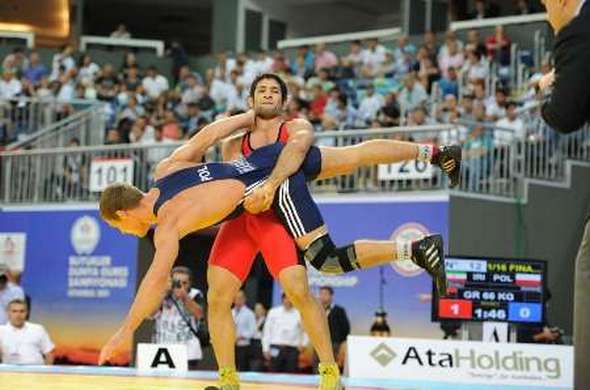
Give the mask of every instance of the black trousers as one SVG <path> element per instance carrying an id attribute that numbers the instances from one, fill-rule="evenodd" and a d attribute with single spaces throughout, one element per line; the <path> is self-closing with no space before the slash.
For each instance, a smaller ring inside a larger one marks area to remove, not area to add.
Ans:
<path id="1" fill-rule="evenodd" d="M 250 345 L 246 346 L 236 346 L 235 350 L 236 360 L 236 364 L 238 371 L 250 371 L 251 346 Z"/>
<path id="2" fill-rule="evenodd" d="M 298 370 L 298 365 L 299 351 L 296 347 L 286 346 L 271 345 L 271 356 L 270 367 L 272 372 L 291 373 L 296 373 Z"/>

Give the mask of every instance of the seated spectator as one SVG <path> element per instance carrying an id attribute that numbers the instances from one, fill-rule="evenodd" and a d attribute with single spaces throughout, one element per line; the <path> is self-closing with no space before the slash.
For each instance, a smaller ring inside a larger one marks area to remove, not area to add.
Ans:
<path id="1" fill-rule="evenodd" d="M 112 38 L 123 39 L 127 39 L 131 38 L 131 34 L 130 33 L 127 29 L 126 25 L 122 23 L 118 25 L 117 29 L 112 32 L 111 31 L 110 37 Z"/>
<path id="2" fill-rule="evenodd" d="M 3 72 L 2 79 L 0 79 L 0 99 L 12 99 L 20 95 L 22 91 L 22 83 L 16 78 L 13 70 L 9 68 L 5 68 Z"/>
<path id="3" fill-rule="evenodd" d="M 158 69 L 154 66 L 149 66 L 146 72 L 146 75 L 142 81 L 142 84 L 148 96 L 152 99 L 156 99 L 165 91 L 169 89 L 169 84 L 167 79 L 163 75 L 159 74 Z"/>
<path id="4" fill-rule="evenodd" d="M 164 139 L 173 140 L 179 140 L 183 137 L 183 133 L 174 114 L 173 110 L 165 110 L 162 126 L 162 135 Z"/>
<path id="5" fill-rule="evenodd" d="M 459 111 L 460 115 L 463 120 L 472 121 L 474 120 L 473 111 L 474 103 L 474 99 L 473 95 L 467 94 L 466 94 L 462 96 L 460 103 Z"/>
<path id="6" fill-rule="evenodd" d="M 515 102 L 508 102 L 506 106 L 506 117 L 501 119 L 496 122 L 498 128 L 494 130 L 494 141 L 495 145 L 505 145 L 510 144 L 513 140 L 524 141 L 526 136 L 526 130 L 524 122 L 518 115 L 516 110 L 517 106 Z"/>
<path id="7" fill-rule="evenodd" d="M 118 93 L 119 89 L 119 83 L 113 68 L 112 64 L 106 63 L 103 67 L 99 75 L 96 79 L 95 82 L 97 89 L 97 98 L 104 101 L 113 102 Z"/>
<path id="8" fill-rule="evenodd" d="M 500 64 L 500 66 L 505 67 L 510 66 L 511 56 L 511 42 L 510 38 L 506 35 L 504 29 L 502 25 L 498 25 L 495 30 L 495 34 L 488 37 L 486 41 L 487 54 L 490 60 L 494 61 Z"/>
<path id="9" fill-rule="evenodd" d="M 490 97 L 488 97 L 486 90 L 486 85 L 484 80 L 478 78 L 472 85 L 473 96 L 474 104 L 477 104 L 485 106 L 489 101 Z"/>
<path id="10" fill-rule="evenodd" d="M 191 132 L 199 127 L 200 120 L 206 119 L 201 110 L 197 102 L 189 102 L 187 105 L 187 117 L 183 120 L 182 127 L 185 134 Z"/>
<path id="11" fill-rule="evenodd" d="M 129 71 L 132 68 L 139 68 L 139 66 L 136 55 L 132 52 L 129 51 L 124 53 L 123 62 L 120 72 L 120 76 L 122 79 L 126 79 Z"/>
<path id="12" fill-rule="evenodd" d="M 315 57 L 313 52 L 307 44 L 303 46 L 297 47 L 295 56 L 296 58 L 297 66 L 292 69 L 294 74 L 296 74 L 307 79 L 308 77 L 312 75 L 315 69 Z M 302 62 L 300 63 L 298 62 L 301 57 Z"/>
<path id="13" fill-rule="evenodd" d="M 458 45 L 457 40 L 448 40 L 446 45 L 447 49 L 443 52 L 439 55 L 438 63 L 443 77 L 447 76 L 448 69 L 451 67 L 459 69 L 463 66 L 464 62 L 464 58 L 463 53 L 460 49 Z"/>
<path id="14" fill-rule="evenodd" d="M 264 326 L 262 340 L 262 348 L 265 359 L 270 362 L 270 368 L 272 372 L 291 373 L 296 373 L 298 369 L 298 362 L 299 354 L 304 348 L 308 341 L 307 336 L 304 332 L 300 315 L 298 311 L 294 308 L 290 300 L 283 293 L 282 298 L 282 305 L 274 307 L 269 311 Z"/>
<path id="15" fill-rule="evenodd" d="M 486 106 L 486 114 L 487 120 L 491 121 L 495 121 L 502 117 L 506 115 L 507 94 L 505 90 L 499 87 L 496 91 L 494 99 L 493 97 L 488 98 L 485 104 Z"/>
<path id="16" fill-rule="evenodd" d="M 309 104 L 309 120 L 313 123 L 319 123 L 324 113 L 325 107 L 327 103 L 328 97 L 326 93 L 318 83 L 311 88 L 311 95 L 312 99 Z"/>
<path id="17" fill-rule="evenodd" d="M 42 78 L 48 75 L 48 70 L 46 66 L 42 62 L 41 64 L 39 56 L 36 51 L 32 51 L 29 56 L 29 63 L 28 67 L 24 70 L 23 74 L 23 78 L 31 82 L 35 86 L 39 85 Z"/>
<path id="18" fill-rule="evenodd" d="M 291 120 L 297 118 L 301 118 L 306 119 L 306 115 L 303 102 L 300 98 L 296 97 L 292 97 L 292 98 L 288 100 L 287 104 L 286 115 L 286 120 Z"/>
<path id="19" fill-rule="evenodd" d="M 7 266 L 1 263 L 0 264 L 0 325 L 4 325 L 7 321 L 7 315 L 8 303 L 16 299 L 25 299 L 24 293 L 21 287 L 10 281 L 9 274 L 9 270 Z"/>
<path id="20" fill-rule="evenodd" d="M 468 51 L 467 60 L 464 65 L 462 71 L 467 74 L 467 79 L 469 83 L 473 83 L 479 80 L 485 80 L 488 76 L 489 71 L 487 65 L 483 63 L 481 54 L 475 51 Z"/>
<path id="21" fill-rule="evenodd" d="M 28 312 L 27 302 L 23 299 L 13 299 L 8 304 L 7 312 L 8 318 L 8 323 L 4 325 L 0 325 L 0 346 L 1 362 L 7 364 L 30 365 L 52 365 L 54 361 L 54 345 L 45 329 L 42 325 L 33 323 L 26 321 Z"/>
<path id="22" fill-rule="evenodd" d="M 486 46 L 481 40 L 479 31 L 475 29 L 472 29 L 468 31 L 467 37 L 467 41 L 464 48 L 465 52 L 473 51 L 479 53 L 479 55 L 483 57 L 487 52 Z"/>
<path id="23" fill-rule="evenodd" d="M 385 54 L 386 50 L 384 46 L 380 44 L 377 38 L 372 38 L 367 40 L 367 48 L 362 51 L 362 59 L 363 64 L 361 72 L 361 77 L 375 77 L 377 72 L 385 60 Z"/>
<path id="24" fill-rule="evenodd" d="M 123 142 L 121 135 L 117 129 L 109 129 L 107 133 L 105 141 L 105 145 L 108 145 L 119 144 Z"/>
<path id="25" fill-rule="evenodd" d="M 421 64 L 420 70 L 417 72 L 417 76 L 420 82 L 425 89 L 427 94 L 431 94 L 432 84 L 440 79 L 440 71 L 436 64 L 432 60 L 429 56 L 425 56 Z"/>
<path id="26" fill-rule="evenodd" d="M 315 58 L 314 69 L 317 75 L 321 71 L 319 70 L 325 69 L 329 71 L 338 65 L 338 59 L 336 55 L 331 51 L 327 50 L 325 43 L 321 43 L 316 45 L 315 52 Z"/>
<path id="27" fill-rule="evenodd" d="M 192 287 L 192 275 L 189 267 L 177 266 L 171 270 L 171 284 L 162 302 L 152 317 L 155 321 L 155 326 L 153 338 L 153 343 L 164 344 L 181 344 L 187 346 L 188 356 L 188 364 L 190 369 L 195 369 L 202 358 L 202 347 L 199 335 L 200 322 L 203 318 L 203 305 L 204 297 L 201 291 Z"/>
<path id="28" fill-rule="evenodd" d="M 357 122 L 357 112 L 352 105 L 348 104 L 348 100 L 345 94 L 340 94 L 337 98 L 335 108 L 328 113 L 327 109 L 322 119 L 323 128 L 326 130 L 331 130 L 353 128 Z"/>
<path id="29" fill-rule="evenodd" d="M 330 74 L 328 69 L 323 68 L 317 73 L 317 77 L 313 77 L 308 80 L 306 84 L 307 88 L 310 89 L 319 84 L 324 92 L 329 92 L 334 88 L 335 84 L 330 79 Z"/>
<path id="30" fill-rule="evenodd" d="M 240 371 L 250 371 L 251 349 L 251 339 L 255 336 L 257 328 L 256 320 L 254 312 L 246 305 L 246 296 L 243 290 L 240 290 L 234 300 L 234 306 L 232 309 L 232 316 L 236 326 L 236 341 L 235 352 L 237 369 Z"/>
<path id="31" fill-rule="evenodd" d="M 453 94 L 445 95 L 443 103 L 439 105 L 437 115 L 437 120 L 442 123 L 450 123 L 450 116 L 453 114 L 459 114 L 459 110 L 457 98 Z"/>
<path id="32" fill-rule="evenodd" d="M 349 53 L 342 59 L 347 61 L 348 64 L 353 67 L 356 76 L 360 76 L 363 63 L 363 53 L 362 44 L 360 40 L 355 40 L 350 43 Z"/>
<path id="33" fill-rule="evenodd" d="M 465 164 L 465 172 L 463 177 L 465 178 L 464 188 L 471 190 L 475 190 L 479 189 L 483 181 L 487 176 L 487 170 L 491 169 L 488 159 L 493 149 L 492 139 L 489 133 L 485 131 L 484 125 L 477 125 L 472 129 L 463 145 L 463 157 Z"/>
<path id="34" fill-rule="evenodd" d="M 357 114 L 359 119 L 364 126 L 368 125 L 373 122 L 376 118 L 381 109 L 384 105 L 384 100 L 383 96 L 375 92 L 374 86 L 370 84 L 367 88 L 366 92 L 366 96 L 361 100 L 358 110 Z"/>
<path id="35" fill-rule="evenodd" d="M 448 55 L 449 45 L 451 42 L 455 44 L 457 48 L 457 51 L 462 52 L 464 51 L 464 45 L 462 41 L 458 39 L 457 39 L 455 31 L 451 30 L 448 30 L 445 34 L 445 43 L 442 45 L 437 54 L 438 58 Z"/>
<path id="36" fill-rule="evenodd" d="M 290 69 L 287 58 L 286 57 L 282 52 L 278 51 L 276 51 L 273 55 L 273 62 L 271 66 L 271 68 L 272 72 L 277 73 L 284 73 L 289 71 Z"/>
<path id="37" fill-rule="evenodd" d="M 400 109 L 399 104 L 397 100 L 397 96 L 393 91 L 386 96 L 385 101 L 380 114 L 378 118 L 380 125 L 384 127 L 390 127 L 399 125 L 400 121 Z"/>
<path id="38" fill-rule="evenodd" d="M 404 87 L 400 93 L 399 100 L 402 111 L 408 112 L 413 110 L 417 107 L 425 103 L 428 98 L 428 95 L 425 89 L 421 84 L 417 82 L 415 76 L 412 74 L 407 74 L 404 79 Z"/>
<path id="39" fill-rule="evenodd" d="M 453 95 L 458 98 L 458 87 L 459 89 L 458 80 L 458 75 L 455 67 L 451 66 L 447 70 L 447 74 L 440 79 L 438 83 L 439 83 L 439 88 L 442 96 Z"/>

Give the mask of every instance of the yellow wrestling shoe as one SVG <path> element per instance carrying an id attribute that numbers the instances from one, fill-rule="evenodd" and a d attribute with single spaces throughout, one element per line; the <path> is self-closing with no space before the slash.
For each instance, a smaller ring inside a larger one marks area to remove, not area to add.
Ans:
<path id="1" fill-rule="evenodd" d="M 218 384 L 219 390 L 239 390 L 239 377 L 237 372 L 235 368 L 224 368 L 219 370 L 219 377 Z"/>
<path id="2" fill-rule="evenodd" d="M 319 366 L 320 383 L 318 389 L 321 390 L 344 390 L 340 379 L 340 373 L 338 365 L 335 363 L 320 363 Z"/>

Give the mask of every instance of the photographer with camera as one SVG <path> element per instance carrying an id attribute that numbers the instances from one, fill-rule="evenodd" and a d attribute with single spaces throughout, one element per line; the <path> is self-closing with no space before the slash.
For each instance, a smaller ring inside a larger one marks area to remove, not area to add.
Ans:
<path id="1" fill-rule="evenodd" d="M 188 352 L 188 361 L 189 369 L 196 369 L 202 357 L 202 349 L 209 341 L 203 320 L 204 316 L 203 305 L 204 297 L 201 291 L 192 287 L 192 277 L 190 269 L 181 265 L 172 269 L 170 287 L 161 305 L 152 317 L 155 321 L 155 326 L 153 342 L 160 344 L 183 344 L 187 346 Z"/>

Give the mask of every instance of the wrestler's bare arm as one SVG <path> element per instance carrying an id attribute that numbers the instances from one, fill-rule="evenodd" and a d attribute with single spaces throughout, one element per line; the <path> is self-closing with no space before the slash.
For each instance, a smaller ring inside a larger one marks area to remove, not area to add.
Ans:
<path id="1" fill-rule="evenodd" d="M 179 236 L 173 223 L 163 223 L 158 225 L 155 231 L 154 236 L 155 253 L 153 261 L 140 285 L 138 292 L 127 317 L 124 325 L 134 331 L 141 323 L 146 318 L 161 304 L 164 293 L 166 290 L 171 269 L 177 257 L 179 249 Z"/>
<path id="2" fill-rule="evenodd" d="M 250 127 L 254 121 L 254 111 L 248 111 L 248 112 L 220 119 L 206 126 L 184 144 L 175 150 L 169 158 L 173 160 L 180 161 L 199 162 L 205 154 L 207 149 L 238 130 Z"/>

